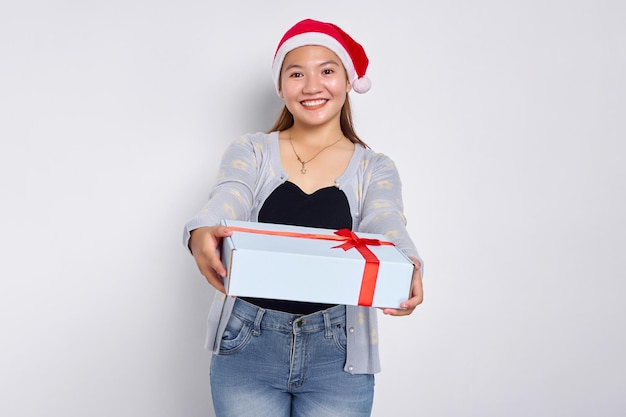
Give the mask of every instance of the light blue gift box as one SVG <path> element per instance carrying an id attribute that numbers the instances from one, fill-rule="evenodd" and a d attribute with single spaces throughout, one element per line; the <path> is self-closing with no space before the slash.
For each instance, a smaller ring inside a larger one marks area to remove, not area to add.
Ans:
<path id="1" fill-rule="evenodd" d="M 356 247 L 345 250 L 339 246 L 345 243 L 335 230 L 265 223 L 225 220 L 221 222 L 233 230 L 232 236 L 222 239 L 221 255 L 222 261 L 227 270 L 225 285 L 227 293 L 232 296 L 253 297 L 334 304 L 367 305 L 360 296 L 366 260 Z M 383 236 L 376 234 L 357 233 L 358 238 L 378 240 L 387 244 L 381 245 L 366 245 L 379 261 L 378 271 L 371 307 L 400 308 L 400 303 L 410 298 L 414 264 Z M 279 233 L 294 234 L 298 236 L 280 236 L 268 233 Z M 309 238 L 302 235 L 314 235 L 318 238 Z"/>

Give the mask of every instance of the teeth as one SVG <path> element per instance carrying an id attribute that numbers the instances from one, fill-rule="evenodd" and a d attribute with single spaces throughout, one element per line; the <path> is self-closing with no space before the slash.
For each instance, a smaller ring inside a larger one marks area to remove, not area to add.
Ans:
<path id="1" fill-rule="evenodd" d="M 303 100 L 302 105 L 310 107 L 320 105 L 325 103 L 327 101 L 324 99 L 320 99 L 318 100 L 304 101 Z"/>

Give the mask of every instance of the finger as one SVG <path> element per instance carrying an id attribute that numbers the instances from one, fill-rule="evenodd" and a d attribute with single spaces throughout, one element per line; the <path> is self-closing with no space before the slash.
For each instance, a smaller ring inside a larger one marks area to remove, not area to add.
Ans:
<path id="1" fill-rule="evenodd" d="M 413 305 L 417 306 L 423 302 L 423 284 L 421 276 L 421 271 L 417 268 L 414 273 L 413 282 L 412 297 L 410 301 L 416 303 Z"/>
<path id="2" fill-rule="evenodd" d="M 226 290 L 224 285 L 223 278 L 219 277 L 218 275 L 213 273 L 208 276 L 205 276 L 207 282 L 211 285 L 217 290 L 225 294 L 226 294 Z"/>
<path id="3" fill-rule="evenodd" d="M 405 302 L 401 304 L 401 306 L 406 307 L 410 306 L 414 308 L 421 304 L 423 301 L 423 289 L 421 283 L 422 282 L 416 282 L 413 287 L 412 293 L 412 297 L 408 300 Z"/>
<path id="4" fill-rule="evenodd" d="M 226 275 L 226 270 L 221 261 L 220 257 L 216 248 L 212 246 L 207 246 L 201 251 L 195 255 L 196 261 L 200 269 L 204 268 L 209 269 L 213 271 L 218 275 L 222 277 Z"/>
<path id="5" fill-rule="evenodd" d="M 208 259 L 208 264 L 211 270 L 215 272 L 218 276 L 222 277 L 226 277 L 227 272 L 223 264 L 220 259 L 215 252 Z"/>
<path id="6" fill-rule="evenodd" d="M 204 276 L 208 283 L 223 293 L 226 293 L 222 276 L 220 275 L 207 263 L 200 261 L 198 263 L 198 267 L 202 275 Z"/>
<path id="7" fill-rule="evenodd" d="M 382 310 L 383 314 L 393 316 L 403 316 L 410 315 L 414 310 L 414 308 L 400 309 L 385 308 Z"/>
<path id="8" fill-rule="evenodd" d="M 421 291 L 408 300 L 405 301 L 400 304 L 401 309 L 397 309 L 387 308 L 383 309 L 383 313 L 387 315 L 398 316 L 403 316 L 412 314 L 415 309 L 422 301 Z M 413 292 L 415 295 L 416 289 L 414 286 Z"/>
<path id="9" fill-rule="evenodd" d="M 232 231 L 227 228 L 229 227 L 225 226 L 220 226 L 216 229 L 215 234 L 215 236 L 218 237 L 227 237 L 231 235 L 232 235 Z"/>

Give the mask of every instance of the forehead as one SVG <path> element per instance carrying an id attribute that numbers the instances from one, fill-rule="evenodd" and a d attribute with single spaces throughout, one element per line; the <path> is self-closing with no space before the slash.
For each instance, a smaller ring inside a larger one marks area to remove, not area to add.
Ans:
<path id="1" fill-rule="evenodd" d="M 338 56 L 332 51 L 324 46 L 312 45 L 306 45 L 294 49 L 286 54 L 283 64 L 283 68 L 287 65 L 302 65 L 309 63 L 334 62 L 340 65 L 342 64 Z"/>

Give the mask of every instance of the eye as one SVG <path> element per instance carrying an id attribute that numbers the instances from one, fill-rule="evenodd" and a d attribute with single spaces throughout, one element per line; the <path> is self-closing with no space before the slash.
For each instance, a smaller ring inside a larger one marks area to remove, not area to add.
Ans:
<path id="1" fill-rule="evenodd" d="M 325 69 L 321 72 L 325 75 L 330 75 L 334 73 L 334 70 L 329 68 Z"/>
<path id="2" fill-rule="evenodd" d="M 290 74 L 289 77 L 294 78 L 298 78 L 302 77 L 302 73 L 298 72 L 294 72 Z"/>

